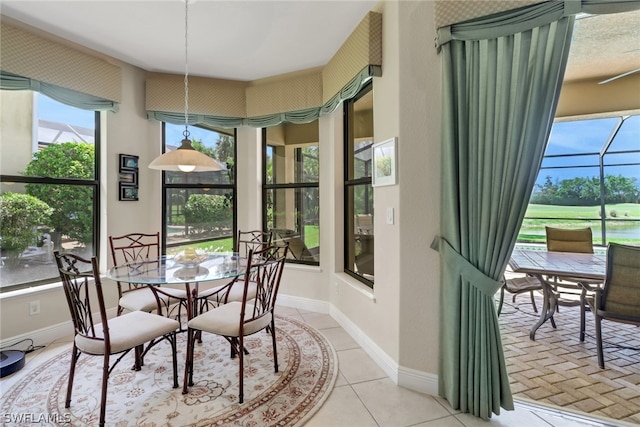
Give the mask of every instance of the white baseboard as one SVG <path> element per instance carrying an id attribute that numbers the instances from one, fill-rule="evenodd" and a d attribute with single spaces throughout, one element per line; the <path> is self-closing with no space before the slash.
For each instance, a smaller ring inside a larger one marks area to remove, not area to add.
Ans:
<path id="1" fill-rule="evenodd" d="M 71 321 L 67 321 L 56 325 L 53 325 L 3 340 L 0 344 L 3 347 L 11 347 L 11 349 L 20 350 L 26 350 L 33 340 L 33 346 L 36 347 L 45 346 L 59 339 L 70 338 L 73 336 L 73 326 Z"/>
<path id="2" fill-rule="evenodd" d="M 436 396 L 438 395 L 438 376 L 433 374 L 400 366 L 356 325 L 338 309 L 331 305 L 329 313 L 343 328 L 363 349 L 374 361 L 390 378 L 397 385 L 416 391 Z"/>
<path id="3" fill-rule="evenodd" d="M 362 348 L 387 375 L 396 384 L 409 389 L 436 396 L 438 395 L 438 376 L 433 374 L 400 366 L 355 324 L 333 305 L 327 302 L 286 295 L 278 295 L 278 301 L 281 305 L 309 311 L 328 314 L 336 320 L 342 327 Z M 69 321 L 37 330 L 7 339 L 0 342 L 0 346 L 4 347 L 28 339 L 33 340 L 33 346 L 47 345 L 56 340 L 73 336 L 73 327 L 71 321 Z M 109 316 L 114 316 L 116 308 L 109 309 Z"/>
<path id="4" fill-rule="evenodd" d="M 362 348 L 374 361 L 392 380 L 396 384 L 398 384 L 398 364 L 346 316 L 339 310 L 335 306 L 331 305 L 330 314 L 343 328 Z"/>
<path id="5" fill-rule="evenodd" d="M 18 343 L 15 348 L 17 350 L 24 350 L 29 346 L 21 342 L 25 340 L 33 341 L 33 347 L 45 346 L 59 339 L 72 338 L 74 333 L 73 325 L 71 320 L 50 326 L 9 338 L 5 339 L 0 342 L 0 347 L 4 348 Z M 115 316 L 116 308 L 108 309 L 108 316 Z M 99 313 L 94 313 L 95 318 L 99 318 Z"/>
<path id="6" fill-rule="evenodd" d="M 434 396 L 438 396 L 439 384 L 439 379 L 437 375 L 400 366 L 398 374 L 398 385 L 416 391 Z"/>
<path id="7" fill-rule="evenodd" d="M 329 314 L 330 310 L 330 304 L 327 302 L 298 297 L 280 294 L 279 294 L 277 298 L 277 304 L 298 309 L 326 314 Z"/>

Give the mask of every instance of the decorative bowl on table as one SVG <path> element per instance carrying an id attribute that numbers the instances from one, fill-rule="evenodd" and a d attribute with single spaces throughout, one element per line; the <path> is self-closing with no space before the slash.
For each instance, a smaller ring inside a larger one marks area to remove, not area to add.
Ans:
<path id="1" fill-rule="evenodd" d="M 202 277 L 206 277 L 209 272 L 207 268 L 196 265 L 191 265 L 187 266 L 184 266 L 178 269 L 174 273 L 174 277 L 175 277 L 181 280 L 188 281 L 194 280 Z"/>
<path id="2" fill-rule="evenodd" d="M 203 251 L 192 249 L 190 248 L 180 252 L 174 256 L 174 262 L 181 265 L 186 266 L 196 266 L 198 265 L 207 259 L 207 254 Z"/>

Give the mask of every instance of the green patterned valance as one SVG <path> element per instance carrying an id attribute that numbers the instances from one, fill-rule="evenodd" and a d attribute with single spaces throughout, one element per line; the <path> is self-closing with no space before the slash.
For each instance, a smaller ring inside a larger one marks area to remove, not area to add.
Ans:
<path id="1" fill-rule="evenodd" d="M 368 65 L 349 81 L 347 85 L 322 106 L 318 107 L 263 116 L 246 118 L 238 117 L 228 117 L 188 114 L 189 125 L 203 125 L 230 128 L 246 125 L 258 128 L 275 126 L 285 122 L 297 124 L 309 123 L 317 119 L 321 116 L 332 112 L 344 101 L 350 99 L 356 95 L 362 87 L 366 83 L 373 77 L 382 76 L 381 67 L 376 65 Z M 174 124 L 184 124 L 184 113 L 180 113 L 156 111 L 147 111 L 148 119 L 167 122 Z"/>
<path id="2" fill-rule="evenodd" d="M 188 119 L 189 125 L 195 125 L 197 124 L 210 126 L 214 127 L 233 128 L 243 125 L 245 120 L 241 118 L 225 117 L 211 116 L 205 115 L 189 114 Z M 179 113 L 155 111 L 148 111 L 147 115 L 149 119 L 180 125 L 185 123 L 185 117 L 184 113 Z"/>
<path id="3" fill-rule="evenodd" d="M 0 89 L 7 90 L 29 90 L 42 93 L 55 100 L 64 104 L 85 110 L 118 112 L 118 103 L 58 86 L 51 84 L 5 72 L 0 70 Z"/>

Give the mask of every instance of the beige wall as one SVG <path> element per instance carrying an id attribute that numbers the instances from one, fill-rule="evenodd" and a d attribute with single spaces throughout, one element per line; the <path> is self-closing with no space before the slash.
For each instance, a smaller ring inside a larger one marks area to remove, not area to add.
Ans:
<path id="1" fill-rule="evenodd" d="M 640 72 L 618 79 L 602 85 L 598 84 L 601 79 L 571 82 L 563 85 L 560 96 L 556 114 L 558 118 L 600 114 L 615 111 L 633 111 L 637 114 L 640 110 Z"/>
<path id="2" fill-rule="evenodd" d="M 32 135 L 33 127 L 33 93 L 24 91 L 0 91 L 0 170 L 2 174 L 15 175 L 24 171 L 18 169 L 29 162 L 31 158 L 34 139 Z M 12 124 L 7 127 L 8 123 Z"/>
<path id="3" fill-rule="evenodd" d="M 440 231 L 440 174 L 441 86 L 440 81 L 441 59 L 431 47 L 432 38 L 433 2 L 401 2 L 399 20 L 401 29 L 398 48 L 400 69 L 399 106 L 399 157 L 401 166 L 399 170 L 401 184 L 399 191 L 400 229 L 397 238 L 401 243 L 400 254 L 399 280 L 402 285 L 400 292 L 400 366 L 434 374 L 438 373 L 439 293 L 439 254 L 428 247 L 431 241 Z"/>

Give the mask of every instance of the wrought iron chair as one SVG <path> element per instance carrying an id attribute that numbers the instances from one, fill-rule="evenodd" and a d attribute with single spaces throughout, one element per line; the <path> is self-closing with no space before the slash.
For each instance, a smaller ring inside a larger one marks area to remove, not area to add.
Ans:
<path id="1" fill-rule="evenodd" d="M 94 256 L 90 261 L 72 254 L 61 254 L 55 250 L 54 255 L 63 285 L 75 331 L 65 406 L 69 408 L 71 402 L 73 383 L 77 362 L 81 353 L 103 357 L 100 410 L 99 422 L 100 426 L 105 426 L 108 378 L 114 368 L 130 350 L 134 349 L 134 370 L 140 370 L 143 365 L 144 356 L 149 349 L 159 342 L 165 339 L 171 344 L 173 375 L 173 387 L 177 388 L 176 330 L 180 327 L 179 321 L 142 311 L 133 311 L 108 320 L 97 262 Z M 94 319 L 93 301 L 98 303 L 99 318 Z M 111 365 L 111 356 L 118 356 Z M 160 303 L 157 299 L 158 311 Z"/>
<path id="2" fill-rule="evenodd" d="M 272 336 L 274 371 L 278 372 L 276 337 L 274 310 L 278 291 L 286 258 L 287 247 L 281 248 L 274 246 L 249 252 L 247 268 L 243 282 L 243 295 L 241 301 L 231 301 L 201 314 L 188 322 L 187 355 L 185 366 L 183 393 L 188 393 L 188 387 L 193 386 L 194 356 L 194 349 L 197 333 L 208 332 L 222 336 L 232 345 L 232 357 L 239 356 L 239 403 L 243 403 L 244 397 L 243 391 L 244 377 L 244 356 L 246 352 L 244 345 L 244 337 L 266 329 Z M 249 287 L 252 282 L 256 285 L 256 293 L 254 299 L 249 296 Z"/>
<path id="3" fill-rule="evenodd" d="M 153 290 L 146 285 L 117 282 L 119 300 L 118 305 L 118 316 L 125 310 L 150 312 L 157 308 L 156 296 L 161 299 L 161 307 L 169 316 L 170 308 L 178 302 L 178 318 L 180 317 L 181 307 L 187 307 L 187 297 L 185 288 L 164 286 L 159 290 Z M 130 264 L 159 258 L 160 252 L 160 242 L 159 233 L 150 234 L 140 233 L 132 233 L 121 236 L 110 236 L 109 239 L 112 258 L 114 265 Z"/>
<path id="4" fill-rule="evenodd" d="M 241 301 L 243 297 L 243 292 L 242 277 L 236 277 L 228 283 L 198 292 L 198 312 L 202 313 L 211 307 L 215 307 L 221 304 L 225 304 L 230 301 Z M 274 235 L 270 232 L 265 232 L 261 230 L 255 230 L 243 232 L 239 230 L 238 235 L 236 248 L 239 256 L 247 257 L 253 251 L 255 252 L 270 246 Z M 256 290 L 255 284 L 249 285 L 249 294 L 251 297 L 255 296 Z"/>
<path id="5" fill-rule="evenodd" d="M 589 308 L 587 298 L 593 296 L 593 292 L 602 284 L 597 281 L 577 278 L 565 277 L 550 277 L 549 279 L 558 295 L 558 306 L 574 306 L 578 305 L 580 308 L 580 341 L 584 341 L 585 333 L 585 322 L 586 312 Z M 592 232 L 591 228 L 569 229 L 561 229 L 545 226 L 547 250 L 555 252 L 593 253 L 593 247 Z M 574 300 L 560 298 L 562 293 L 579 296 L 578 301 Z"/>
<path id="6" fill-rule="evenodd" d="M 609 243 L 607 253 L 606 278 L 602 289 L 594 289 L 594 298 L 589 298 L 595 318 L 595 325 L 598 361 L 600 368 L 604 369 L 604 361 L 602 339 L 602 320 L 626 323 L 640 326 L 640 247 Z"/>

